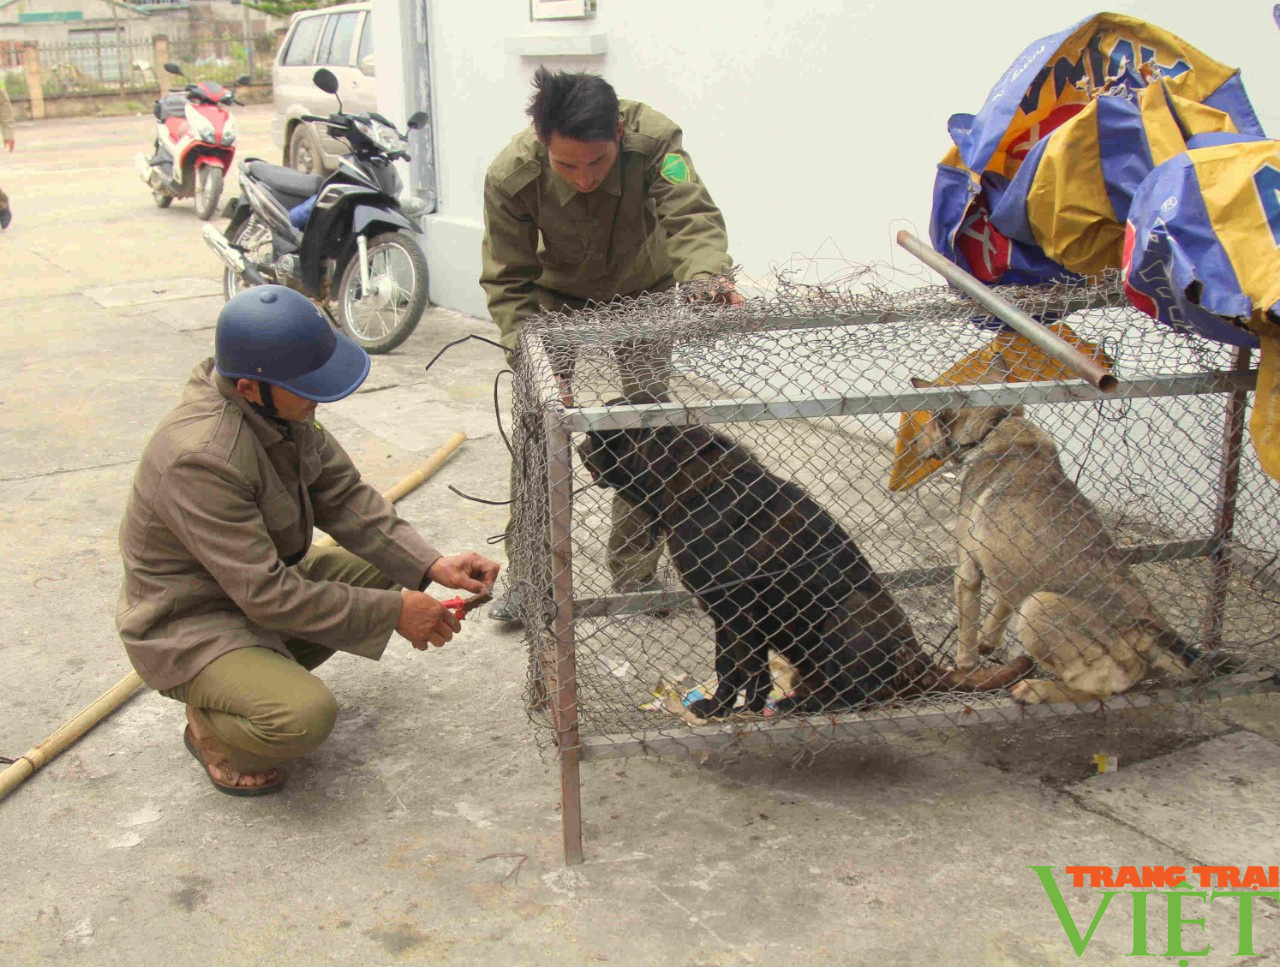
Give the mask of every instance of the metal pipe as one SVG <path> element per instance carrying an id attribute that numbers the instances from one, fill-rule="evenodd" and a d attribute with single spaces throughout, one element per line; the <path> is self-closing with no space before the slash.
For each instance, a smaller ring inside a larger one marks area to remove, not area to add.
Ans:
<path id="1" fill-rule="evenodd" d="M 565 426 L 575 432 L 646 427 L 761 421 L 779 419 L 863 416 L 967 406 L 1005 406 L 1085 402 L 1112 399 L 1119 395 L 1129 399 L 1206 395 L 1251 391 L 1256 385 L 1255 371 L 1208 371 L 1197 373 L 1170 373 L 1115 383 L 1115 389 L 1106 392 L 1084 383 L 1069 381 L 1048 381 L 1032 384 L 957 385 L 857 395 L 813 393 L 791 397 L 775 395 L 768 402 L 755 399 L 727 399 L 687 404 L 682 402 L 580 407 L 564 414 Z"/>
<path id="2" fill-rule="evenodd" d="M 902 230 L 897 235 L 897 243 L 942 276 L 951 284 L 1008 325 L 1038 348 L 1070 369 L 1083 379 L 1104 392 L 1112 392 L 1117 384 L 1116 378 L 1098 361 L 1086 355 L 1043 325 L 996 294 L 972 275 L 928 247 L 908 231 Z"/>
<path id="3" fill-rule="evenodd" d="M 583 863 L 580 761 L 572 564 L 572 449 L 570 435 L 552 408 L 546 413 L 550 521 L 549 532 L 552 567 L 552 594 L 555 607 L 555 691 L 551 696 L 560 759 L 562 824 L 565 861 L 569 866 Z"/>
<path id="4" fill-rule="evenodd" d="M 1227 546 L 1233 535 L 1237 508 L 1248 395 L 1244 390 L 1236 390 L 1227 399 L 1221 450 L 1222 467 L 1219 482 L 1217 525 L 1214 536 L 1213 569 L 1208 604 L 1202 630 L 1202 642 L 1206 648 L 1217 649 L 1221 643 L 1224 615 L 1233 562 Z M 1239 372 L 1247 371 L 1251 363 L 1251 349 L 1237 347 L 1233 353 L 1234 371 Z"/>
<path id="5" fill-rule="evenodd" d="M 1218 700 L 1231 697 L 1275 693 L 1280 687 L 1277 676 L 1257 671 L 1218 679 L 1203 688 L 1192 686 L 1120 693 L 1106 700 L 1021 705 L 1011 698 L 991 699 L 982 702 L 950 701 L 947 708 L 917 706 L 885 711 L 883 707 L 831 716 L 785 717 L 747 722 L 733 720 L 692 728 L 680 724 L 638 733 L 617 733 L 591 736 L 583 740 L 581 755 L 583 761 L 696 752 L 763 748 L 776 750 L 789 746 L 804 748 L 848 738 L 883 736 L 891 731 L 909 734 L 933 729 L 974 727 L 992 724 L 1027 724 L 1035 720 L 1057 720 L 1072 715 L 1104 716 L 1143 708 L 1174 709 L 1202 702 L 1207 694 Z"/>

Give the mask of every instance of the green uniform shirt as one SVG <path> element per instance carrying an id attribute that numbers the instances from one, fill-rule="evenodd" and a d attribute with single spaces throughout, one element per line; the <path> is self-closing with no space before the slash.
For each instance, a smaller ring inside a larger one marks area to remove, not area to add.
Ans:
<path id="1" fill-rule="evenodd" d="M 665 116 L 642 103 L 624 100 L 619 103 L 623 131 L 619 158 L 601 185 L 588 194 L 580 193 L 551 169 L 546 152 L 531 126 L 515 136 L 487 170 L 484 193 L 486 231 L 482 246 L 483 269 L 480 281 L 487 295 L 489 309 L 506 346 L 514 346 L 522 321 L 540 311 L 537 289 L 579 299 L 602 301 L 646 290 L 673 275 L 677 282 L 724 273 L 731 268 L 724 220 L 683 149 L 681 128 Z"/>

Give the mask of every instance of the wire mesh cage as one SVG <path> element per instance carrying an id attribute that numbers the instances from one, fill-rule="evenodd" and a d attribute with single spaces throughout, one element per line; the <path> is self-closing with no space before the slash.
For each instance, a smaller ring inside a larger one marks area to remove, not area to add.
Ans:
<path id="1" fill-rule="evenodd" d="M 729 308 L 685 289 L 529 321 L 519 341 L 514 390 L 514 513 L 508 571 L 529 646 L 529 709 L 561 755 L 570 798 L 579 759 L 738 745 L 798 743 L 815 750 L 841 735 L 1000 722 L 1156 703 L 1190 703 L 1270 685 L 1280 661 L 1280 505 L 1245 436 L 1250 354 L 1160 326 L 1130 307 L 1113 279 L 1084 286 L 998 290 L 1014 306 L 1065 331 L 1107 365 L 1118 384 L 1110 391 L 993 353 L 992 321 L 949 287 L 896 288 L 888 274 L 865 268 L 832 285 L 783 281 L 773 296 Z"/>

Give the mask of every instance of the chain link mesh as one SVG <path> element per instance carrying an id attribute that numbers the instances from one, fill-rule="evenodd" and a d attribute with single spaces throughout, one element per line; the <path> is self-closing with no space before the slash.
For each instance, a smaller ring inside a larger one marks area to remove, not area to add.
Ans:
<path id="1" fill-rule="evenodd" d="M 1223 439 L 1244 427 L 1243 393 L 1236 391 L 1237 419 L 1228 420 L 1233 387 L 1209 375 L 1233 369 L 1233 349 L 1159 326 L 1130 307 L 1114 277 L 1084 285 L 996 290 L 1020 309 L 1040 319 L 1061 321 L 1110 358 L 1121 389 L 1111 395 L 1083 392 L 1080 380 L 987 385 L 969 403 L 1022 404 L 1027 421 L 1046 434 L 1062 470 L 1020 482 L 1038 504 L 1017 503 L 1008 487 L 991 490 L 998 512 L 966 526 L 989 571 L 1017 572 L 1014 615 L 1000 650 L 978 668 L 993 682 L 1014 672 L 1069 689 L 1076 704 L 1063 704 L 1051 687 L 1042 701 L 1009 678 L 987 691 L 953 690 L 960 621 L 955 584 L 962 480 L 979 466 L 980 448 L 906 490 L 889 490 L 901 412 L 955 408 L 955 390 L 912 388 L 911 376 L 933 381 L 959 358 L 991 342 L 991 320 L 951 288 L 901 285 L 884 267 L 852 267 L 841 277 L 808 284 L 783 271 L 773 294 L 730 308 L 691 287 L 528 321 L 519 341 L 514 388 L 514 485 L 509 577 L 528 643 L 530 716 L 560 748 L 579 747 L 585 757 L 787 741 L 812 750 L 842 734 L 951 727 L 960 722 L 1003 721 L 1097 709 L 1098 682 L 1125 679 L 1105 707 L 1201 703 L 1215 695 L 1256 688 L 1277 671 L 1280 600 L 1277 484 L 1261 471 L 1247 435 L 1234 460 Z M 979 624 L 995 606 L 990 572 L 981 593 Z M 1027 519 L 1035 518 L 1040 547 L 1025 548 Z M 1034 644 L 1036 660 L 1016 659 Z"/>

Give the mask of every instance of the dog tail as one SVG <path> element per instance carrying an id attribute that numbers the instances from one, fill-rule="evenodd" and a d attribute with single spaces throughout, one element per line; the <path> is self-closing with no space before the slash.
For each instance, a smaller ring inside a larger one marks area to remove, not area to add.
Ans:
<path id="1" fill-rule="evenodd" d="M 1175 632 L 1167 628 L 1162 628 L 1157 632 L 1155 641 L 1157 646 L 1169 654 L 1177 658 L 1186 668 L 1184 676 L 1190 679 L 1201 679 L 1220 675 L 1237 673 L 1243 669 L 1244 663 L 1240 657 L 1231 653 L 1217 650 L 1206 653 L 1183 639 Z"/>
<path id="2" fill-rule="evenodd" d="M 999 667 L 988 669 L 978 669 L 968 672 L 953 670 L 938 673 L 936 688 L 945 690 L 978 692 L 992 691 L 1008 687 L 1029 674 L 1034 666 L 1031 658 L 1026 655 L 1021 655 Z"/>
<path id="3" fill-rule="evenodd" d="M 1221 651 L 1203 652 L 1193 644 L 1180 638 L 1177 632 L 1166 629 L 1156 636 L 1156 644 L 1175 656 L 1187 666 L 1187 679 L 1206 679 L 1216 675 L 1231 675 L 1244 670 L 1244 659 L 1237 654 Z"/>

